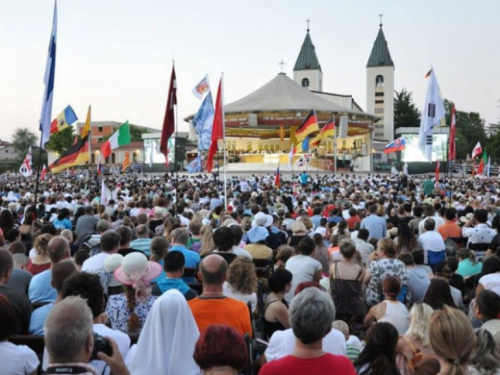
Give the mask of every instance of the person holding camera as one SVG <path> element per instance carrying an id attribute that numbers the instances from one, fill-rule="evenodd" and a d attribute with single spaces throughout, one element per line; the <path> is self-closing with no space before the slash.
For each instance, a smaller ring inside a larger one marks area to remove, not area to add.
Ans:
<path id="1" fill-rule="evenodd" d="M 92 312 L 85 300 L 80 297 L 68 297 L 55 305 L 47 318 L 44 328 L 46 349 L 50 360 L 45 374 L 70 375 L 68 374 L 98 375 L 94 367 L 88 364 L 93 359 L 98 359 L 104 361 L 114 375 L 130 375 L 121 355 L 117 343 L 109 337 L 104 338 L 94 333 Z"/>

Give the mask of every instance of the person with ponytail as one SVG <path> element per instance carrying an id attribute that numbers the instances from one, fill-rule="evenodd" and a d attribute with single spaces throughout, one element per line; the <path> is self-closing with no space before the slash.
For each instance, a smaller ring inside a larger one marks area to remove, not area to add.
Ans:
<path id="1" fill-rule="evenodd" d="M 354 365 L 357 371 L 358 375 L 400 375 L 396 362 L 396 347 L 398 340 L 398 331 L 392 324 L 385 322 L 373 324 L 368 331 L 366 341 L 366 346 L 360 354 L 356 361 L 354 361 Z"/>
<path id="2" fill-rule="evenodd" d="M 440 363 L 441 369 L 438 375 L 476 375 L 480 373 L 472 367 L 472 362 L 476 347 L 476 337 L 473 327 L 463 312 L 445 305 L 440 310 L 436 310 L 432 315 L 429 321 L 429 338 L 431 346 L 436 356 Z"/>
<path id="3" fill-rule="evenodd" d="M 109 297 L 105 310 L 108 315 L 109 321 L 113 329 L 121 331 L 130 335 L 136 335 L 140 334 L 141 330 L 152 307 L 157 297 L 152 295 L 150 281 L 154 279 L 160 274 L 162 269 L 159 263 L 148 261 L 144 254 L 138 252 L 134 252 L 123 257 L 120 267 L 113 272 L 114 278 L 113 282 L 122 284 L 124 289 L 122 294 L 113 295 Z"/>

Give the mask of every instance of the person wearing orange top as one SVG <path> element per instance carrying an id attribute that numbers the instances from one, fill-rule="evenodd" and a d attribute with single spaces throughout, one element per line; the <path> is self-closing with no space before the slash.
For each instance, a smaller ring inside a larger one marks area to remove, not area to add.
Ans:
<path id="1" fill-rule="evenodd" d="M 188 303 L 200 331 L 209 326 L 215 324 L 224 324 L 233 327 L 243 335 L 247 333 L 252 337 L 252 328 L 249 309 L 244 302 L 224 296 L 223 291 L 223 285 L 226 279 L 226 274 L 228 267 L 227 262 L 219 255 L 213 254 L 206 257 L 201 261 L 198 276 L 203 281 L 203 291 L 200 296 L 187 302 Z"/>
<path id="2" fill-rule="evenodd" d="M 461 227 L 456 224 L 454 220 L 456 217 L 456 210 L 453 208 L 448 208 L 445 213 L 445 223 L 439 227 L 437 231 L 442 236 L 444 241 L 451 237 L 451 238 L 462 237 L 462 231 Z"/>
<path id="3" fill-rule="evenodd" d="M 361 218 L 360 218 L 356 209 L 351 207 L 348 212 L 350 216 L 346 221 L 349 230 L 352 231 L 354 230 L 354 227 L 356 223 L 361 222 Z"/>

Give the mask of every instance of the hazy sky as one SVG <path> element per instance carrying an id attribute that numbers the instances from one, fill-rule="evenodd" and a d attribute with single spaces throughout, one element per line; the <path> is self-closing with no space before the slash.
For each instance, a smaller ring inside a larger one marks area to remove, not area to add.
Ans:
<path id="1" fill-rule="evenodd" d="M 161 129 L 172 63 L 175 57 L 178 86 L 178 112 L 181 129 L 188 129 L 182 118 L 196 111 L 200 103 L 191 92 L 194 85 L 208 72 L 214 93 L 221 73 L 225 72 L 225 103 L 237 100 L 271 80 L 280 70 L 278 63 L 282 58 L 286 63 L 285 71 L 290 77 L 306 31 L 306 19 L 311 19 L 311 35 L 323 70 L 325 91 L 351 95 L 366 109 L 366 64 L 378 30 L 379 12 L 384 14 L 384 30 L 395 66 L 395 89 L 406 88 L 413 93 L 416 104 L 421 107 L 425 99 L 426 81 L 423 76 L 433 65 L 444 97 L 455 101 L 458 110 L 478 111 L 488 123 L 498 121 L 500 92 L 500 35 L 498 24 L 500 1 L 496 0 L 335 0 L 176 0 L 58 0 L 58 47 L 53 112 L 54 118 L 67 104 L 71 104 L 80 120 L 85 120 L 87 105 L 92 104 L 93 120 L 125 121 Z M 52 21 L 53 0 L 0 0 L 0 138 L 9 140 L 15 128 L 27 126 L 37 132 L 43 93 L 43 76 Z"/>

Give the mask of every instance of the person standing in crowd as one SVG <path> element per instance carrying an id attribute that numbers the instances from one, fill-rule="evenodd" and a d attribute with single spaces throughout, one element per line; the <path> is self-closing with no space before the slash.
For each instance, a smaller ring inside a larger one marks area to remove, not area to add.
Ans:
<path id="1" fill-rule="evenodd" d="M 374 204 L 368 208 L 369 215 L 361 221 L 360 229 L 366 228 L 369 232 L 370 238 L 374 238 L 378 240 L 382 239 L 386 237 L 387 228 L 387 224 L 385 220 L 377 215 L 378 206 Z"/>

